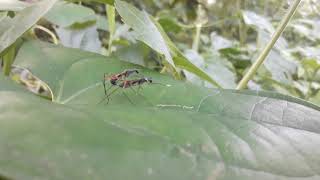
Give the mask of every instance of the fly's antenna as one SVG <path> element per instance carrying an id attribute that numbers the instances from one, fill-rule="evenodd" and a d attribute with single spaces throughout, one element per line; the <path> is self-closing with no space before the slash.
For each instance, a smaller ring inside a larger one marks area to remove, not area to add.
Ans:
<path id="1" fill-rule="evenodd" d="M 171 85 L 169 84 L 165 84 L 157 82 L 153 82 L 152 78 L 150 77 L 144 77 L 144 80 L 149 83 L 152 84 L 163 85 L 161 86 L 171 87 Z"/>
<path id="2" fill-rule="evenodd" d="M 152 84 L 160 85 L 168 87 L 171 87 L 173 85 L 160 83 L 156 82 L 152 82 Z"/>
<path id="3" fill-rule="evenodd" d="M 130 75 L 135 73 L 138 74 L 140 73 L 139 69 L 127 69 L 122 73 L 125 74 L 128 76 L 130 76 Z"/>

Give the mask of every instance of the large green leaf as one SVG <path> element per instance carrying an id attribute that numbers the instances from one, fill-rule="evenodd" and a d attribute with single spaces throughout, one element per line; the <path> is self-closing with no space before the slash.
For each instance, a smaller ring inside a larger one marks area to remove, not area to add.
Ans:
<path id="1" fill-rule="evenodd" d="M 57 0 L 44 0 L 42 1 L 34 4 L 30 7 L 28 7 L 16 14 L 14 18 L 6 17 L 7 18 L 2 18 L 0 22 L 0 53 L 12 44 L 26 31 L 40 19 L 53 5 Z"/>
<path id="2" fill-rule="evenodd" d="M 15 179 L 172 179 L 282 179 L 319 179 L 320 167 L 320 153 L 316 150 L 320 144 L 320 108 L 297 99 L 272 93 L 207 89 L 186 84 L 144 69 L 140 69 L 141 73 L 153 78 L 154 82 L 161 82 L 172 86 L 151 85 L 145 86 L 138 96 L 129 90 L 123 90 L 134 104 L 130 103 L 127 97 L 120 93 L 113 95 L 109 104 L 96 104 L 103 96 L 101 77 L 104 72 L 118 72 L 124 69 L 137 67 L 117 60 L 78 50 L 59 47 L 37 42 L 30 42 L 23 45 L 18 55 L 16 64 L 23 67 L 28 67 L 32 72 L 50 85 L 60 97 L 56 104 L 31 95 L 0 90 L 0 155 L 0 174 Z"/>
<path id="3" fill-rule="evenodd" d="M 0 87 L 0 91 L 14 91 L 23 92 L 22 88 L 16 84 L 13 83 L 8 77 L 0 76 L 0 82 L 1 86 Z"/>
<path id="4" fill-rule="evenodd" d="M 319 154 L 314 150 L 319 144 L 319 131 L 311 124 L 319 121 L 311 118 L 307 119 L 306 127 L 292 128 L 285 126 L 271 124 L 254 120 L 258 115 L 256 111 L 269 108 L 268 104 L 278 100 L 267 99 L 265 103 L 258 104 L 252 115 L 253 120 L 229 116 L 220 109 L 218 114 L 208 114 L 201 112 L 192 112 L 172 110 L 164 110 L 152 108 L 142 109 L 129 106 L 101 108 L 83 108 L 74 106 L 70 107 L 52 104 L 43 100 L 21 94 L 6 92 L 0 92 L 0 96 L 4 103 L 0 103 L 0 111 L 4 116 L 0 116 L 0 123 L 2 128 L 0 142 L 0 160 L 1 174 L 16 179 L 105 179 L 207 179 L 213 177 L 224 179 L 317 179 L 319 170 Z M 309 113 L 319 116 L 319 112 L 291 103 L 279 103 L 278 108 L 291 112 L 298 110 L 297 114 Z M 290 114 L 285 114 L 282 120 L 288 120 Z M 258 99 L 242 96 L 254 102 Z M 209 101 L 214 104 L 214 97 Z"/>

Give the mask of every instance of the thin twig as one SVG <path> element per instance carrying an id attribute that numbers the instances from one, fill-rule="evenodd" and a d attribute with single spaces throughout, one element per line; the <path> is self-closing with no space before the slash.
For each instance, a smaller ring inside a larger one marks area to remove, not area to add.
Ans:
<path id="1" fill-rule="evenodd" d="M 253 77 L 257 71 L 258 69 L 265 60 L 269 53 L 280 36 L 284 30 L 288 23 L 290 19 L 294 14 L 301 0 L 295 0 L 295 2 L 294 2 L 285 16 L 282 20 L 280 24 L 275 32 L 272 36 L 271 40 L 266 46 L 262 52 L 257 59 L 243 78 L 239 83 L 236 89 L 239 90 L 244 89 L 247 85 L 247 84 Z"/>

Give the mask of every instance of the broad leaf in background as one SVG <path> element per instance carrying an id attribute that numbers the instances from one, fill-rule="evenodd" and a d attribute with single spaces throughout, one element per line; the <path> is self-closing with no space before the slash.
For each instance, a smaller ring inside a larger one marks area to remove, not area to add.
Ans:
<path id="1" fill-rule="evenodd" d="M 293 61 L 290 61 L 284 58 L 279 52 L 275 50 L 271 50 L 264 64 L 265 67 L 271 72 L 272 76 L 273 79 L 277 81 L 282 83 L 289 84 L 292 80 L 292 75 L 296 73 L 297 71 L 297 63 Z"/>
<path id="2" fill-rule="evenodd" d="M 301 54 L 301 55 L 306 57 L 307 58 L 314 58 L 318 60 L 320 63 L 320 53 L 319 48 L 312 47 L 308 46 L 304 47 L 298 47 L 294 49 L 292 49 L 293 52 L 297 52 Z"/>
<path id="3" fill-rule="evenodd" d="M 166 42 L 166 43 L 170 49 L 170 51 L 173 56 L 174 63 L 175 63 L 177 67 L 181 68 L 194 74 L 209 82 L 215 86 L 221 88 L 221 87 L 218 83 L 202 70 L 195 65 L 188 59 L 184 55 L 175 45 L 164 31 L 159 23 L 153 18 L 151 18 L 153 22 L 157 27 L 161 34 L 164 38 Z"/>
<path id="4" fill-rule="evenodd" d="M 57 34 L 58 34 L 61 44 L 62 44 L 67 47 L 77 48 L 88 51 L 98 53 L 100 53 L 101 49 L 101 43 L 99 39 L 99 37 L 96 26 L 90 26 L 83 28 L 79 29 L 61 28 L 59 27 L 55 28 Z"/>
<path id="5" fill-rule="evenodd" d="M 271 38 L 272 34 L 268 32 L 261 29 L 256 29 L 258 33 L 257 42 L 257 48 L 259 49 L 263 49 L 263 48 L 268 42 Z M 274 48 L 280 51 L 285 50 L 287 47 L 288 49 L 288 42 L 282 37 L 281 36 L 275 44 Z"/>
<path id="6" fill-rule="evenodd" d="M 113 55 L 114 56 L 123 61 L 126 61 L 135 64 L 143 66 L 147 66 L 146 65 L 145 59 L 150 51 L 150 48 L 146 47 L 146 45 L 141 42 L 137 42 L 137 43 L 130 45 L 131 46 L 121 48 L 114 52 Z"/>
<path id="7" fill-rule="evenodd" d="M 214 51 L 218 51 L 222 49 L 229 48 L 231 48 L 234 44 L 233 42 L 223 37 L 218 35 L 216 32 L 212 32 L 210 35 L 211 46 Z"/>
<path id="8" fill-rule="evenodd" d="M 96 15 L 96 20 L 97 18 L 96 24 L 98 29 L 106 31 L 108 31 L 109 27 L 108 29 L 108 24 L 106 20 L 107 18 L 106 16 L 98 15 Z"/>
<path id="9" fill-rule="evenodd" d="M 224 58 L 226 58 L 230 61 L 231 61 L 235 68 L 239 70 L 247 68 L 249 66 L 252 59 L 252 52 L 248 50 L 250 49 L 245 48 L 237 47 L 239 46 L 235 46 L 233 47 L 221 49 L 219 51 L 220 55 Z M 255 47 L 254 50 L 256 50 Z"/>
<path id="10" fill-rule="evenodd" d="M 57 2 L 53 7 L 45 16 L 46 19 L 52 23 L 59 26 L 60 27 L 65 27 L 76 26 L 76 24 L 88 24 L 88 22 L 96 22 L 96 17 L 95 13 L 92 9 L 79 5 L 71 3 L 63 2 Z"/>
<path id="11" fill-rule="evenodd" d="M 289 27 L 292 27 L 295 32 L 299 35 L 301 36 L 301 35 L 310 40 L 314 42 L 320 39 L 320 33 L 319 35 L 320 25 L 320 21 L 316 19 L 296 19 L 298 20 L 293 20 L 292 23 L 289 24 Z"/>
<path id="12" fill-rule="evenodd" d="M 170 50 L 165 41 L 165 40 L 159 31 L 157 27 L 152 21 L 150 18 L 148 13 L 144 11 L 141 11 L 136 8 L 130 4 L 120 0 L 116 0 L 115 3 L 115 7 L 122 18 L 122 20 L 134 30 L 136 38 L 141 41 L 145 43 L 153 49 L 159 53 L 165 56 L 166 60 L 173 66 L 175 66 L 172 57 L 170 53 Z"/>
<path id="13" fill-rule="evenodd" d="M 288 45 L 286 41 L 283 39 L 279 39 L 279 40 L 276 44 L 274 49 L 270 51 L 270 52 L 264 63 L 264 65 L 267 69 L 272 75 L 272 78 L 277 81 L 282 83 L 289 84 L 292 80 L 292 75 L 296 73 L 297 71 L 298 63 L 294 61 L 290 57 L 286 57 L 284 53 Z M 257 40 L 260 47 L 260 49 L 267 44 L 270 39 L 270 35 L 269 33 L 262 30 L 259 30 L 258 40 Z M 258 51 L 259 54 L 262 51 Z M 256 59 L 255 57 L 254 60 Z"/>
<path id="14" fill-rule="evenodd" d="M 135 33 L 131 31 L 130 30 L 130 26 L 129 26 L 125 24 L 117 24 L 117 26 L 114 36 L 114 40 L 119 40 L 123 38 L 125 40 L 129 42 L 136 43 L 137 41 L 135 37 Z"/>
<path id="15" fill-rule="evenodd" d="M 0 3 L 0 11 L 20 11 L 27 7 L 31 5 L 32 4 L 24 2 L 17 0 L 1 0 Z"/>
<path id="16" fill-rule="evenodd" d="M 36 3 L 35 3 L 30 7 L 28 7 L 17 13 L 15 17 L 13 18 L 8 17 L 4 18 L 0 21 L 0 53 L 12 44 L 26 31 L 30 28 L 49 10 L 54 4 L 57 0 L 43 0 L 43 1 Z"/>
<path id="17" fill-rule="evenodd" d="M 205 67 L 205 63 L 201 55 L 199 54 L 195 51 L 191 49 L 185 51 L 184 54 L 187 58 L 191 60 L 192 63 L 196 66 L 200 68 L 204 68 Z M 195 84 L 204 86 L 208 87 L 212 87 L 212 85 L 206 86 L 205 81 L 202 80 L 197 76 L 187 71 L 186 70 L 185 75 L 187 80 Z"/>
<path id="18" fill-rule="evenodd" d="M 219 179 L 223 180 L 238 179 L 279 179 L 283 180 L 306 179 L 319 179 L 320 167 L 320 153 L 314 150 L 320 145 L 320 108 L 304 101 L 274 93 L 243 91 L 217 90 L 204 88 L 173 80 L 167 77 L 140 67 L 141 73 L 157 82 L 172 85 L 168 87 L 155 84 L 145 85 L 138 95 L 126 89 L 112 96 L 109 104 L 96 104 L 104 96 L 101 80 L 104 72 L 111 73 L 119 72 L 124 69 L 138 67 L 112 58 L 108 58 L 95 54 L 33 41 L 24 44 L 18 54 L 16 65 L 29 68 L 32 72 L 51 86 L 56 87 L 55 95 L 60 94 L 60 100 L 55 103 L 30 95 L 0 90 L 0 125 L 2 129 L 0 133 L 0 174 L 11 179 L 45 179 L 49 178 L 60 179 L 103 179 L 107 177 L 111 179 L 184 179 Z M 147 105 L 141 106 L 144 101 Z M 132 105 L 128 99 L 132 100 Z"/>
<path id="19" fill-rule="evenodd" d="M 243 14 L 244 22 L 248 25 L 255 29 L 258 34 L 257 41 L 257 47 L 260 49 L 262 49 L 268 42 L 271 38 L 273 32 L 274 34 L 275 30 L 272 25 L 270 21 L 266 18 L 255 13 L 256 12 L 247 11 L 243 11 Z M 279 50 L 281 50 L 288 47 L 288 45 L 287 40 L 280 36 L 276 43 L 274 47 L 278 49 Z"/>
<path id="20" fill-rule="evenodd" d="M 45 18 L 58 27 L 54 27 L 62 45 L 67 47 L 78 48 L 92 52 L 100 53 L 101 49 L 101 44 L 97 30 L 97 26 L 95 26 L 97 21 L 97 17 L 92 9 L 79 5 L 71 3 L 59 2 L 46 14 Z"/>
<path id="21" fill-rule="evenodd" d="M 270 21 L 264 17 L 259 15 L 254 12 L 250 11 L 242 11 L 242 14 L 244 22 L 248 25 L 254 26 L 257 29 L 262 29 L 268 31 L 269 33 L 273 33 L 275 30 Z"/>
<path id="22" fill-rule="evenodd" d="M 158 21 L 161 25 L 165 31 L 165 32 L 169 33 L 168 32 L 176 33 L 181 32 L 182 28 L 176 20 L 175 20 L 171 17 L 160 17 Z"/>
<path id="23" fill-rule="evenodd" d="M 235 83 L 235 75 L 225 66 L 219 61 L 221 61 L 218 56 L 212 56 L 203 57 L 195 51 L 193 50 L 188 50 L 183 54 L 189 59 L 198 67 L 211 76 L 211 78 L 215 80 L 219 85 L 220 86 L 225 89 L 230 89 L 235 88 L 236 84 Z M 186 76 L 188 80 L 196 84 L 201 85 L 205 85 L 205 87 L 212 87 L 212 85 L 205 82 L 198 77 L 191 73 L 185 72 Z"/>

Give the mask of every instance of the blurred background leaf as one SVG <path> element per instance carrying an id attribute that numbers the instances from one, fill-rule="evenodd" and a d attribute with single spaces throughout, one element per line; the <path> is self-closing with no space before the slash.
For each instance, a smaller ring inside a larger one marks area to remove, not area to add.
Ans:
<path id="1" fill-rule="evenodd" d="M 60 27 L 68 27 L 75 26 L 88 23 L 89 22 L 95 22 L 96 20 L 95 12 L 91 9 L 83 6 L 71 3 L 64 2 L 58 1 L 53 7 L 45 16 L 46 19 L 52 23 Z"/>
<path id="2" fill-rule="evenodd" d="M 139 40 L 145 43 L 159 53 L 163 54 L 168 62 L 172 65 L 174 66 L 174 63 L 168 47 L 164 39 L 161 34 L 157 28 L 151 20 L 146 12 L 142 11 L 140 11 L 133 6 L 125 2 L 120 0 L 116 0 L 115 5 L 115 6 L 123 21 L 133 29 L 135 33 L 135 37 Z"/>
<path id="3" fill-rule="evenodd" d="M 0 10 L 3 11 L 18 11 L 22 10 L 27 7 L 31 5 L 32 4 L 27 3 L 17 0 L 2 0 L 0 3 Z"/>
<path id="4" fill-rule="evenodd" d="M 31 7 L 26 8 L 23 10 L 19 12 L 12 18 L 8 16 L 0 19 L 0 53 L 16 41 L 19 37 L 36 23 L 54 4 L 57 0 L 44 0 L 38 3 L 34 3 Z"/>

